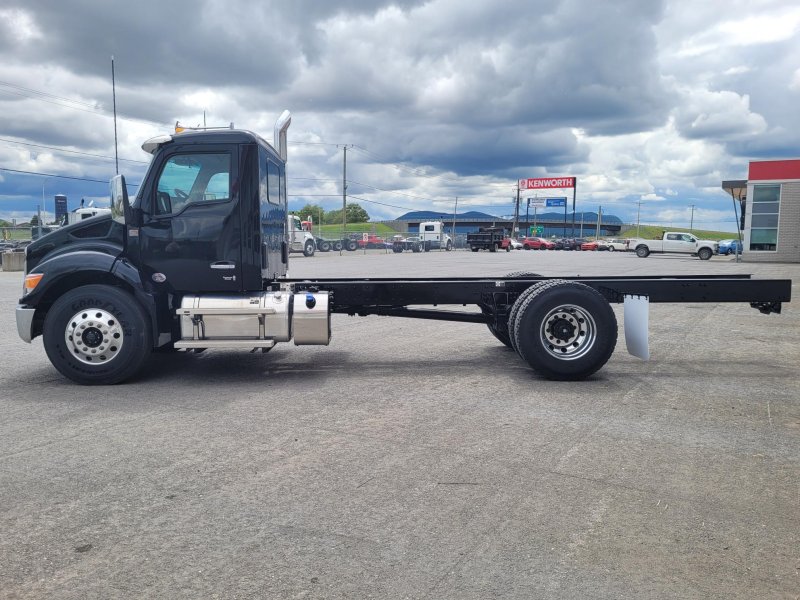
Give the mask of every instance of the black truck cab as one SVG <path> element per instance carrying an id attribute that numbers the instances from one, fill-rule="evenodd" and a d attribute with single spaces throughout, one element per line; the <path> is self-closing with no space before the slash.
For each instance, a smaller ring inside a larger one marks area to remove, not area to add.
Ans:
<path id="1" fill-rule="evenodd" d="M 262 280 L 272 280 L 286 275 L 288 265 L 288 252 L 285 228 L 287 209 L 285 162 L 272 147 L 257 135 L 246 131 L 229 130 L 212 132 L 198 131 L 180 133 L 156 144 L 154 159 L 130 210 L 131 219 L 127 226 L 126 256 L 142 274 L 146 287 L 154 292 L 240 292 L 262 289 Z"/>

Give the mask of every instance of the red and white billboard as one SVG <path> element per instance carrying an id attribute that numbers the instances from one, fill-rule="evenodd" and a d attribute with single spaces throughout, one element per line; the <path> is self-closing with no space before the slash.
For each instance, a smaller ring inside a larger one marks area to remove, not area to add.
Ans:
<path id="1" fill-rule="evenodd" d="M 575 177 L 561 177 L 559 178 L 537 178 L 519 179 L 519 188 L 522 190 L 538 189 L 575 188 Z"/>

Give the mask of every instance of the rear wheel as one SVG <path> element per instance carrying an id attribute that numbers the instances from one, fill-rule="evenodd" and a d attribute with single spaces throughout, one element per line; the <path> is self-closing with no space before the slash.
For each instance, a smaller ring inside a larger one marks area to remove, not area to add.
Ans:
<path id="1" fill-rule="evenodd" d="M 357 242 L 353 240 L 349 240 L 346 244 L 346 249 L 349 251 L 354 251 L 356 250 L 358 246 Z"/>
<path id="2" fill-rule="evenodd" d="M 704 248 L 706 247 L 702 248 L 698 251 L 698 257 L 702 260 L 709 260 L 713 254 L 713 251 L 709 248 Z"/>
<path id="3" fill-rule="evenodd" d="M 615 251 L 615 249 L 613 245 L 609 245 L 608 247 L 608 251 L 611 252 Z"/>
<path id="4" fill-rule="evenodd" d="M 637 257 L 644 258 L 648 257 L 650 253 L 649 249 L 645 246 L 638 246 L 635 251 Z"/>
<path id="5" fill-rule="evenodd" d="M 471 249 L 472 252 L 478 252 L 479 250 L 479 248 L 474 246 L 472 246 Z"/>
<path id="6" fill-rule="evenodd" d="M 152 338 L 149 320 L 144 310 L 127 292 L 115 287 L 104 285 L 88 285 L 71 290 L 60 297 L 52 306 L 46 316 L 43 329 L 44 348 L 51 362 L 61 374 L 81 384 L 107 385 L 119 383 L 134 376 L 142 367 L 152 351 Z"/>
<path id="7" fill-rule="evenodd" d="M 323 252 L 327 252 L 331 250 L 331 246 L 330 242 L 326 241 L 322 241 L 319 245 L 319 250 Z"/>
<path id="8" fill-rule="evenodd" d="M 546 378 L 558 380 L 578 380 L 586 378 L 598 370 L 609 360 L 616 344 L 618 331 L 616 318 L 610 305 L 602 295 L 592 288 L 580 283 L 561 280 L 550 280 L 531 288 L 519 299 L 511 329 L 516 350 L 529 365 Z"/>
<path id="9" fill-rule="evenodd" d="M 341 241 L 337 241 L 333 243 L 333 250 L 337 251 L 341 251 L 343 249 L 343 245 Z"/>

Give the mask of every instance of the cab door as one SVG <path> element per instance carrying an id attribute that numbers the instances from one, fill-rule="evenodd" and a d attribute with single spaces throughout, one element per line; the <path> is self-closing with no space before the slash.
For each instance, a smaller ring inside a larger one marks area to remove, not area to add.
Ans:
<path id="1" fill-rule="evenodd" d="M 181 292 L 226 292 L 241 291 L 242 284 L 240 204 L 238 190 L 238 145 L 214 145 L 213 147 L 191 146 L 178 147 L 171 153 L 163 157 L 155 187 L 147 192 L 149 197 L 143 198 L 144 219 L 139 231 L 140 264 L 151 282 L 162 289 Z"/>

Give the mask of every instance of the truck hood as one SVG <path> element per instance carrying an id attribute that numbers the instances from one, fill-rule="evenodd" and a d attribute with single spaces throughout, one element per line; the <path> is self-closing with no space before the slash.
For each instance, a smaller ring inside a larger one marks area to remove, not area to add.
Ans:
<path id="1" fill-rule="evenodd" d="M 26 249 L 26 264 L 28 273 L 44 260 L 61 254 L 78 250 L 90 250 L 106 253 L 116 257 L 122 254 L 124 250 L 124 225 L 112 220 L 111 215 L 99 215 L 61 228 L 46 235 L 31 243 Z"/>

